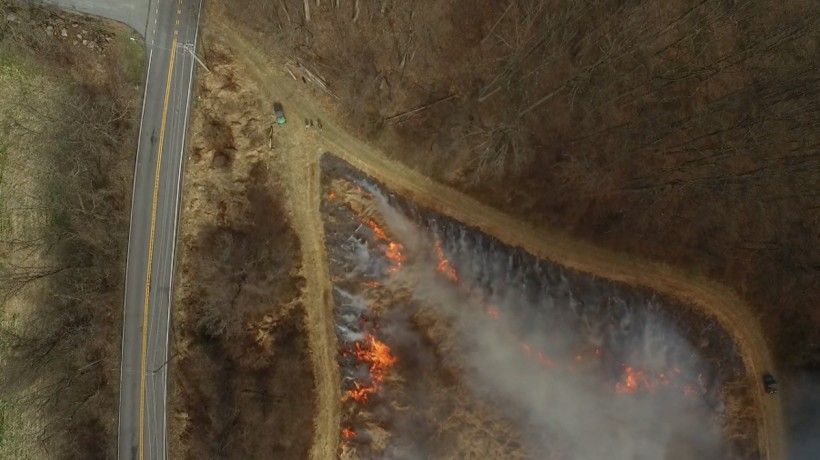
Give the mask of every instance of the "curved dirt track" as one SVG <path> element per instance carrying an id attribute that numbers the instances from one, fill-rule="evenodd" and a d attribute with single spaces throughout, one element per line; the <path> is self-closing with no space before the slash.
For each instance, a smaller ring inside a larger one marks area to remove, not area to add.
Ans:
<path id="1" fill-rule="evenodd" d="M 423 205 L 496 237 L 510 245 L 521 247 L 532 254 L 582 272 L 632 285 L 646 287 L 689 303 L 708 315 L 714 316 L 736 342 L 748 374 L 759 410 L 758 437 L 762 459 L 782 459 L 787 456 L 780 399 L 765 394 L 758 378 L 763 372 L 776 370 L 759 319 L 733 291 L 702 276 L 687 273 L 664 264 L 609 250 L 569 236 L 553 229 L 532 226 L 428 178 L 388 158 L 378 150 L 355 138 L 333 123 L 331 112 L 323 109 L 302 83 L 294 80 L 284 71 L 284 57 L 263 54 L 245 38 L 224 25 L 219 31 L 237 52 L 236 59 L 259 85 L 266 98 L 281 101 L 299 130 L 302 118 L 321 118 L 325 129 L 316 133 L 319 149 L 308 152 L 304 146 L 302 154 L 315 156 L 291 167 L 308 169 L 303 177 L 309 181 L 317 173 L 313 170 L 322 151 L 329 151 L 385 184 L 393 190 Z M 317 393 L 325 392 L 338 400 L 338 371 L 334 360 L 327 357 L 335 343 L 332 327 L 315 323 L 311 325 L 311 342 L 321 350 L 317 372 Z M 339 433 L 338 401 L 331 403 L 329 397 L 320 396 L 319 403 L 328 402 L 336 413 L 320 413 L 312 450 L 313 458 L 331 458 L 335 455 Z M 324 312 L 328 309 L 326 300 L 317 292 L 314 297 L 318 303 L 313 307 Z M 308 214 L 319 214 L 315 197 L 304 202 L 309 206 L 317 206 Z M 322 232 L 320 223 L 313 223 L 313 231 Z"/>

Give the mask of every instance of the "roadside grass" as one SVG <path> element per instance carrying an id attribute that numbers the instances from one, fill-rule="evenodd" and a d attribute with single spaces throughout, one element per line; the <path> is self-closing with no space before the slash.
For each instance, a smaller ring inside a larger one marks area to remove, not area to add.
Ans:
<path id="1" fill-rule="evenodd" d="M 14 69 L 18 68 L 20 64 L 19 58 L 15 56 L 10 52 L 0 47 L 0 74 L 5 74 Z"/>
<path id="2" fill-rule="evenodd" d="M 67 226 L 67 214 L 58 204 L 63 194 L 59 181 L 42 179 L 58 178 L 47 160 L 59 150 L 59 144 L 54 138 L 50 124 L 51 118 L 59 107 L 66 89 L 59 79 L 51 78 L 49 72 L 27 50 L 7 41 L 0 41 L 0 276 L 10 275 L 14 265 L 36 264 L 37 254 L 28 251 L 16 252 L 13 241 Z M 38 459 L 48 457 L 38 441 L 42 433 L 41 414 L 27 402 L 32 396 L 30 388 L 18 388 L 0 393 L 0 459 Z M 0 369 L 7 369 L 8 362 L 14 359 L 12 337 L 25 337 L 30 326 L 27 316 L 28 304 L 39 291 L 36 285 L 0 303 Z"/>
<path id="3" fill-rule="evenodd" d="M 3 398 L 0 398 L 0 453 L 0 458 L 29 458 L 31 452 L 26 441 L 31 439 L 31 426 L 22 413 L 24 410 L 14 403 Z"/>
<path id="4" fill-rule="evenodd" d="M 128 82 L 133 85 L 138 85 L 142 83 L 145 64 L 145 49 L 144 44 L 141 38 L 136 36 L 127 29 L 123 28 L 118 30 L 116 41 L 117 47 L 116 52 L 119 58 L 121 74 L 125 76 Z"/>
<path id="5" fill-rule="evenodd" d="M 48 126 L 59 106 L 65 90 L 57 79 L 50 78 L 45 70 L 26 53 L 0 42 L 0 106 L 4 107 L 0 113 L 0 257 L 2 257 L 5 242 L 25 234 L 30 234 L 44 222 L 58 222 L 57 216 L 43 215 L 55 206 L 42 206 L 57 199 L 59 186 L 51 181 L 41 184 L 41 179 L 53 176 L 47 157 L 60 148 Z"/>
<path id="6" fill-rule="evenodd" d="M 0 460 L 51 458 L 114 458 L 116 454 L 116 411 L 124 257 L 127 242 L 128 212 L 143 72 L 144 43 L 123 26 L 85 16 L 70 15 L 49 9 L 10 6 L 9 0 L 0 0 Z M 48 25 L 56 31 L 67 29 L 97 44 L 88 47 L 58 33 L 44 33 Z M 18 21 L 5 21 L 7 10 L 17 13 Z"/>
<path id="7" fill-rule="evenodd" d="M 0 41 L 0 77 L 5 79 L 9 78 L 24 79 L 35 75 L 44 73 L 44 69 L 36 62 L 36 58 L 31 55 L 27 51 L 7 42 Z"/>
<path id="8" fill-rule="evenodd" d="M 10 222 L 7 210 L 6 199 L 6 194 L 2 193 L 5 175 L 5 170 L 8 154 L 8 149 L 5 143 L 5 139 L 0 138 L 0 235 L 6 234 L 9 230 L 10 226 Z"/>
<path id="9" fill-rule="evenodd" d="M 21 395 L 0 394 L 0 459 L 36 459 L 45 458 L 44 454 L 36 443 L 40 429 L 37 422 L 39 419 L 25 403 Z M 13 332 L 19 330 L 17 315 L 8 316 L 4 314 L 0 318 L 0 330 Z M 9 345 L 0 335 L 0 366 L 3 365 Z"/>

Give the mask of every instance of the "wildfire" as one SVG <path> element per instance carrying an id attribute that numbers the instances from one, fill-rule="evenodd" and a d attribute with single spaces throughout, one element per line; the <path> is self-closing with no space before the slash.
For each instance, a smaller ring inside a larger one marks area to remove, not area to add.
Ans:
<path id="1" fill-rule="evenodd" d="M 384 242 L 387 242 L 387 247 L 385 251 L 385 256 L 391 261 L 392 265 L 389 269 L 390 272 L 396 272 L 406 261 L 406 257 L 404 253 L 404 248 L 400 243 L 390 240 L 386 232 L 374 219 L 370 218 L 363 222 L 373 231 L 373 232 L 377 239 Z"/>
<path id="2" fill-rule="evenodd" d="M 681 388 L 683 394 L 687 397 L 693 397 L 697 395 L 697 391 L 695 387 L 693 385 L 689 384 L 683 384 Z"/>
<path id="3" fill-rule="evenodd" d="M 406 260 L 406 256 L 404 254 L 403 246 L 399 243 L 390 241 L 387 248 L 386 253 L 386 257 L 394 264 L 391 268 L 392 272 L 396 270 L 403 265 Z"/>
<path id="4" fill-rule="evenodd" d="M 343 400 L 351 399 L 359 403 L 364 403 L 368 400 L 370 395 L 376 393 L 379 388 L 376 384 L 364 385 L 357 382 L 355 384 L 355 388 L 347 391 Z"/>
<path id="5" fill-rule="evenodd" d="M 373 218 L 367 220 L 366 224 L 373 232 L 378 239 L 385 241 L 390 241 L 385 231 Z"/>
<path id="6" fill-rule="evenodd" d="M 435 253 L 438 260 L 437 267 L 437 271 L 452 282 L 457 283 L 459 280 L 458 274 L 455 268 L 446 257 L 440 241 L 436 241 L 435 246 Z"/>
<path id="7" fill-rule="evenodd" d="M 684 396 L 693 397 L 699 394 L 705 394 L 706 392 L 699 380 L 698 385 L 685 381 L 681 381 L 682 375 L 681 369 L 677 366 L 668 371 L 655 374 L 647 373 L 628 365 L 624 364 L 624 375 L 622 380 L 616 383 L 615 388 L 615 393 L 621 395 L 632 394 L 640 390 L 649 391 L 653 391 L 662 388 L 677 388 Z"/>
<path id="8" fill-rule="evenodd" d="M 370 364 L 371 375 L 374 381 L 381 382 L 387 371 L 391 367 L 396 363 L 396 359 L 392 354 L 390 348 L 385 344 L 372 335 L 368 335 L 364 340 L 367 346 L 363 346 L 359 343 L 356 343 L 356 348 L 355 355 L 359 360 Z"/>
<path id="9" fill-rule="evenodd" d="M 616 384 L 616 393 L 621 394 L 630 394 L 634 393 L 641 388 L 650 389 L 654 386 L 645 373 L 630 366 L 626 365 L 624 367 L 624 379 Z"/>
<path id="10" fill-rule="evenodd" d="M 370 333 L 362 341 L 355 344 L 354 356 L 361 362 L 368 364 L 370 377 L 370 384 L 366 385 L 356 382 L 354 388 L 347 391 L 344 399 L 351 399 L 359 403 L 363 403 L 367 401 L 370 395 L 376 393 L 379 389 L 389 370 L 395 364 L 397 360 L 387 345 L 379 340 Z"/>
<path id="11" fill-rule="evenodd" d="M 349 427 L 343 427 L 341 431 L 341 435 L 344 440 L 351 440 L 356 438 L 357 434 L 355 430 Z"/>
<path id="12" fill-rule="evenodd" d="M 521 352 L 530 358 L 534 359 L 543 367 L 549 369 L 555 366 L 554 362 L 545 352 L 541 351 L 534 352 L 533 347 L 529 343 L 525 342 L 521 342 L 519 344 Z"/>

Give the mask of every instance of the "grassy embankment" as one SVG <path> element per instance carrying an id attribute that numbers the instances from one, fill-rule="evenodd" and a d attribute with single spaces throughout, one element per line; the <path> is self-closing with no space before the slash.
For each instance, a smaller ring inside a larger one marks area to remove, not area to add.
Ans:
<path id="1" fill-rule="evenodd" d="M 59 457 L 96 458 L 113 456 L 116 448 L 116 412 L 119 372 L 122 291 L 132 175 L 142 84 L 144 48 L 124 26 L 41 8 L 26 8 L 0 0 L 0 451 L 3 458 L 46 458 Z"/>

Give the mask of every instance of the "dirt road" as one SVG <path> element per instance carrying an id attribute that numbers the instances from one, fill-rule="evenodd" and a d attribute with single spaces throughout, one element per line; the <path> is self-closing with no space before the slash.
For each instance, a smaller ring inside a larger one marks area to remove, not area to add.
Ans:
<path id="1" fill-rule="evenodd" d="M 298 154 L 309 156 L 289 166 L 293 172 L 302 171 L 301 187 L 313 188 L 310 181 L 316 181 L 316 164 L 322 151 L 332 152 L 399 193 L 413 199 L 418 203 L 490 234 L 509 244 L 572 269 L 632 285 L 643 286 L 684 301 L 717 319 L 737 343 L 755 393 L 760 419 L 758 428 L 761 456 L 768 459 L 785 459 L 786 449 L 780 400 L 765 394 L 759 382 L 759 375 L 775 368 L 759 319 L 737 295 L 726 287 L 700 275 L 686 273 L 669 266 L 609 250 L 571 237 L 553 229 L 531 226 L 452 189 L 435 182 L 402 165 L 388 159 L 384 154 L 347 133 L 334 123 L 331 111 L 323 109 L 318 99 L 305 84 L 292 78 L 285 70 L 286 57 L 262 53 L 240 34 L 223 26 L 220 32 L 237 52 L 237 59 L 258 83 L 266 98 L 282 102 L 301 135 L 315 137 L 318 148 Z M 318 280 L 326 278 L 327 269 L 318 255 L 312 266 L 317 272 L 313 303 L 321 310 L 327 325 L 312 324 L 312 332 L 329 336 L 310 338 L 319 351 L 317 370 L 319 393 L 327 391 L 338 400 L 338 376 L 332 347 L 336 340 L 330 325 L 331 311 L 326 298 L 318 296 L 328 288 Z M 323 413 L 318 421 L 313 458 L 330 458 L 335 452 L 338 435 L 338 402 L 322 398 L 319 403 L 323 410 L 333 410 L 334 414 Z M 321 245 L 321 222 L 312 222 L 318 218 L 318 197 L 310 193 L 296 207 L 306 206 L 304 230 L 316 232 L 313 244 Z M 307 132 L 300 125 L 304 118 L 322 118 L 324 130 Z M 324 255 L 324 250 L 317 247 L 305 251 Z"/>
<path id="2" fill-rule="evenodd" d="M 319 150 L 310 140 L 297 136 L 284 136 L 278 150 L 284 153 L 276 159 L 288 194 L 287 206 L 291 221 L 301 243 L 303 275 L 306 282 L 305 300 L 311 352 L 316 382 L 317 410 L 315 424 L 316 430 L 310 457 L 325 459 L 336 457 L 340 423 L 339 372 L 336 362 L 337 345 L 333 328 L 333 317 L 329 276 L 324 243 L 324 232 L 320 212 Z"/>

